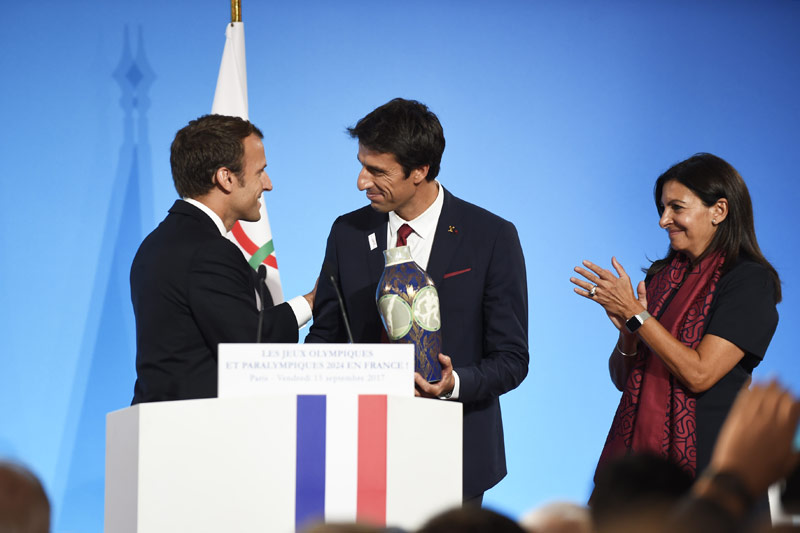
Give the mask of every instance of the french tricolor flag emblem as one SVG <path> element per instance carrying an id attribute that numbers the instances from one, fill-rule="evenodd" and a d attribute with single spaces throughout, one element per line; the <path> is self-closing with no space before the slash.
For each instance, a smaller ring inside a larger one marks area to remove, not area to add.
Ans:
<path id="1" fill-rule="evenodd" d="M 344 396 L 300 395 L 297 399 L 297 438 L 295 508 L 295 522 L 298 529 L 310 522 L 326 519 L 330 521 L 364 521 L 381 525 L 386 525 L 387 457 L 387 397 L 383 395 Z"/>
<path id="2" fill-rule="evenodd" d="M 418 416 L 401 405 L 445 404 L 436 400 L 388 397 L 384 395 L 297 395 L 295 511 L 295 527 L 298 531 L 313 522 L 365 522 L 377 525 L 407 525 L 410 509 L 420 511 L 420 519 L 437 510 L 460 504 L 461 475 L 449 480 L 456 490 L 444 497 L 444 501 L 421 501 L 420 486 L 442 454 L 447 455 L 449 449 L 461 444 L 457 441 L 447 442 L 431 436 L 440 432 L 435 430 L 427 437 L 425 429 L 435 425 L 435 420 Z M 460 405 L 453 405 L 458 411 L 451 421 L 459 424 L 458 431 L 449 435 L 460 435 Z M 460 459 L 460 449 L 454 454 Z M 417 427 L 416 431 L 410 429 L 409 425 Z M 455 468 L 460 472 L 460 464 Z"/>

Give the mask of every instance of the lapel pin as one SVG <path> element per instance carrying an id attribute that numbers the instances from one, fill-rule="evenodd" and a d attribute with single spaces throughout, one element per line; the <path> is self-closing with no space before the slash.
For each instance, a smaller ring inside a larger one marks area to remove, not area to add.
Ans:
<path id="1" fill-rule="evenodd" d="M 449 225 L 449 227 L 448 232 L 456 234 L 458 233 L 458 231 L 456 227 L 452 225 Z"/>

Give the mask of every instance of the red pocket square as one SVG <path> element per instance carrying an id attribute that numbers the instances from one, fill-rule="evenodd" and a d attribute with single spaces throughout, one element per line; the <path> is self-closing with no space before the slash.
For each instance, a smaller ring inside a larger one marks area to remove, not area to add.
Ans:
<path id="1" fill-rule="evenodd" d="M 471 268 L 467 268 L 462 270 L 447 273 L 443 275 L 443 279 L 445 279 L 459 275 L 471 271 Z"/>

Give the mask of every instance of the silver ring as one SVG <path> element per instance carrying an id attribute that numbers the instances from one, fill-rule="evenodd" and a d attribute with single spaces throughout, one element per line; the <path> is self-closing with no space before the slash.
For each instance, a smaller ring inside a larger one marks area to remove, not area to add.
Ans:
<path id="1" fill-rule="evenodd" d="M 589 292 L 589 296 L 593 298 L 596 294 L 597 286 L 595 285 L 594 284 Z"/>

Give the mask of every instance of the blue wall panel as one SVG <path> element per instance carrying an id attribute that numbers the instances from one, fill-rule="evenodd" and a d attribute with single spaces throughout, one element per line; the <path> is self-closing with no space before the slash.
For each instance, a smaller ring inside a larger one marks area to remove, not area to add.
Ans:
<path id="1" fill-rule="evenodd" d="M 619 396 L 607 376 L 606 359 L 617 335 L 599 308 L 571 294 L 570 269 L 585 257 L 607 265 L 615 254 L 631 273 L 665 252 L 667 241 L 651 201 L 654 179 L 671 164 L 698 151 L 716 152 L 737 167 L 751 188 L 761 246 L 785 281 L 780 326 L 756 378 L 776 375 L 800 391 L 800 374 L 790 335 L 798 320 L 798 237 L 791 218 L 799 202 L 800 76 L 800 3 L 791 0 L 635 2 L 411 1 L 399 6 L 356 0 L 345 2 L 244 2 L 251 119 L 262 128 L 274 187 L 266 198 L 286 295 L 308 291 L 317 275 L 330 225 L 337 215 L 366 203 L 356 186 L 356 147 L 343 131 L 372 108 L 398 95 L 423 100 L 441 117 L 447 140 L 440 181 L 455 193 L 511 220 L 517 224 L 528 264 L 532 358 L 531 373 L 521 387 L 503 398 L 510 476 L 487 494 L 486 503 L 514 515 L 550 499 L 585 500 L 593 470 Z M 135 340 L 127 281 L 130 262 L 138 243 L 163 217 L 176 196 L 169 175 L 168 151 L 174 132 L 191 119 L 210 110 L 229 12 L 228 0 L 22 3 L 1 1 L 4 29 L 0 37 L 0 150 L 4 191 L 0 215 L 0 454 L 25 461 L 42 477 L 55 505 L 55 531 L 101 531 L 105 413 L 127 406 L 132 395 Z"/>

